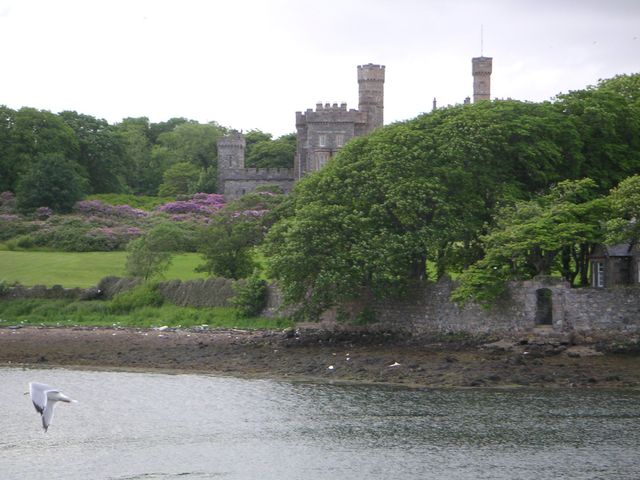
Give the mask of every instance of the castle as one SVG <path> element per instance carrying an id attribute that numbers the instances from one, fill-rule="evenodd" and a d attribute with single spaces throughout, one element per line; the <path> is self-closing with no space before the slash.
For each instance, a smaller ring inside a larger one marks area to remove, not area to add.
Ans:
<path id="1" fill-rule="evenodd" d="M 359 102 L 358 109 L 347 109 L 346 103 L 339 104 L 318 103 L 315 110 L 309 108 L 304 112 L 296 112 L 297 146 L 293 169 L 287 168 L 246 168 L 244 163 L 246 143 L 243 134 L 234 133 L 218 140 L 218 193 L 223 193 L 228 200 L 237 198 L 261 186 L 272 185 L 278 186 L 286 193 L 290 192 L 295 182 L 307 174 L 319 170 L 352 138 L 367 134 L 383 125 L 385 66 L 370 64 L 357 66 L 357 77 L 359 89 Z M 481 56 L 472 59 L 473 91 L 473 101 L 490 100 L 490 77 L 492 70 L 492 58 Z"/>

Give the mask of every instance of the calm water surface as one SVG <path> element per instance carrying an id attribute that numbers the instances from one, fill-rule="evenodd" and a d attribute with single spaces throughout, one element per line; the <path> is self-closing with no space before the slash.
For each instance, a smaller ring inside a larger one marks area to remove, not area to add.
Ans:
<path id="1" fill-rule="evenodd" d="M 640 479 L 640 392 L 606 391 L 511 391 L 443 390 L 416 391 L 369 386 L 351 386 L 236 379 L 199 375 L 176 375 L 62 370 L 31 370 L 0 368 L 0 479 L 35 479 L 145 479 L 455 479 Z M 39 417 L 25 393 L 28 381 L 39 381 L 56 385 L 80 403 L 57 405 L 55 419 L 47 434 L 42 433 Z"/>

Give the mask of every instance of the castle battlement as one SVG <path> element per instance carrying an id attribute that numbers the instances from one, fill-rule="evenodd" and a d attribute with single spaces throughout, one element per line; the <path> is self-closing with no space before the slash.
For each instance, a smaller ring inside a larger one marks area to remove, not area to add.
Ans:
<path id="1" fill-rule="evenodd" d="M 385 78 L 385 65 L 378 65 L 369 63 L 365 65 L 360 65 L 357 67 L 358 77 L 358 82 L 367 81 L 373 81 L 384 82 Z"/>

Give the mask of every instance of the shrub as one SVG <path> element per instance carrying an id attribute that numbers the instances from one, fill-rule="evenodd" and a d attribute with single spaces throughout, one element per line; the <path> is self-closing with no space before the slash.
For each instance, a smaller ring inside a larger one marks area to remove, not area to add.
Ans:
<path id="1" fill-rule="evenodd" d="M 230 303 L 237 308 L 237 313 L 239 317 L 253 317 L 257 316 L 263 311 L 266 306 L 267 300 L 267 282 L 259 277 L 255 271 L 252 276 L 244 280 L 235 283 L 234 288 L 236 295 L 231 299 Z"/>
<path id="2" fill-rule="evenodd" d="M 131 242 L 127 248 L 128 253 L 126 261 L 126 270 L 129 275 L 142 278 L 146 280 L 156 276 L 161 276 L 166 269 L 170 266 L 172 260 L 170 251 L 158 249 L 150 240 L 147 235 Z"/>
<path id="3" fill-rule="evenodd" d="M 0 241 L 5 241 L 15 237 L 29 233 L 37 229 L 37 226 L 29 222 L 24 220 L 24 218 L 18 215 L 8 214 L 0 214 Z"/>
<path id="4" fill-rule="evenodd" d="M 139 285 L 132 289 L 118 294 L 112 300 L 109 307 L 111 312 L 117 314 L 124 314 L 136 309 L 144 307 L 159 307 L 164 303 L 164 299 L 158 290 L 158 284 L 148 282 Z"/>
<path id="5" fill-rule="evenodd" d="M 140 195 L 124 194 L 94 194 L 85 198 L 85 200 L 90 201 L 94 200 L 113 206 L 120 206 L 124 205 L 129 206 L 135 209 L 141 209 L 147 211 L 153 210 L 161 205 L 175 200 L 174 198 L 168 197 L 160 197 Z"/>

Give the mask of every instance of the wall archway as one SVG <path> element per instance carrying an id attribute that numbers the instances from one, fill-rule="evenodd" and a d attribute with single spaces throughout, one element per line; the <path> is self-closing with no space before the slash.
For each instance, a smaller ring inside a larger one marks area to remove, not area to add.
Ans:
<path id="1" fill-rule="evenodd" d="M 553 293 L 551 289 L 547 288 L 541 288 L 536 291 L 536 304 L 535 325 L 553 325 Z"/>

